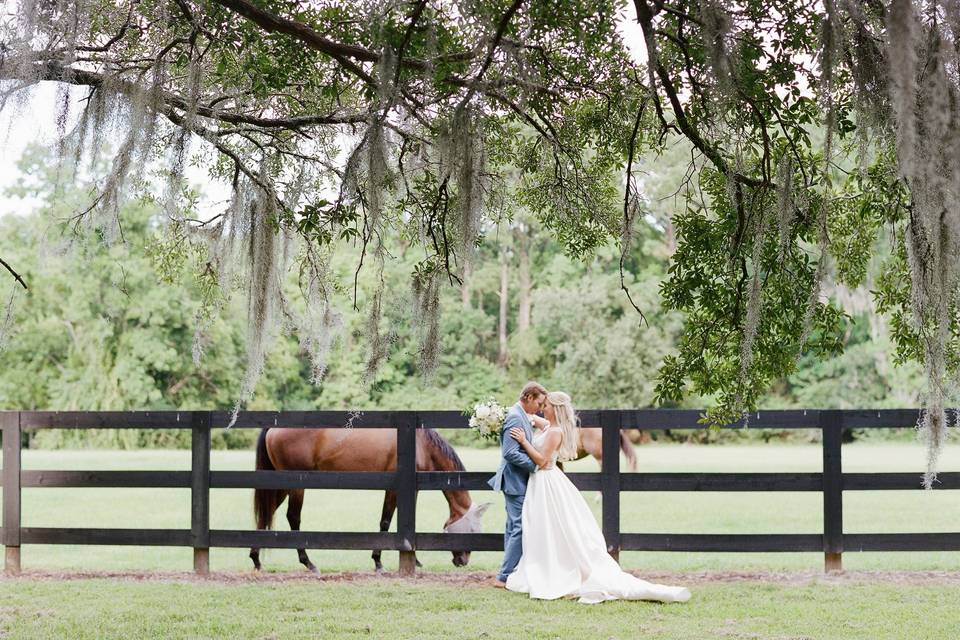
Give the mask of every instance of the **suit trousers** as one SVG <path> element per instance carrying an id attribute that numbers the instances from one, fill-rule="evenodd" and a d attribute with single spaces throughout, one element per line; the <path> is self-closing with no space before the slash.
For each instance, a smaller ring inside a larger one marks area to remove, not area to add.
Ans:
<path id="1" fill-rule="evenodd" d="M 505 582 L 507 578 L 516 568 L 522 554 L 522 537 L 521 516 L 525 496 L 522 494 L 518 495 L 504 494 L 506 514 L 506 520 L 504 536 L 504 559 L 496 579 Z"/>

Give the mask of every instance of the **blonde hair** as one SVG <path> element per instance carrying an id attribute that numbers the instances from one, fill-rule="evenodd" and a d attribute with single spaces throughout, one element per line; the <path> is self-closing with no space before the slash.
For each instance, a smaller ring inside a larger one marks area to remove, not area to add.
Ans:
<path id="1" fill-rule="evenodd" d="M 547 394 L 547 401 L 554 409 L 556 416 L 556 426 L 561 427 L 562 437 L 558 453 L 558 459 L 562 461 L 576 459 L 578 452 L 578 433 L 577 420 L 570 396 L 563 392 L 555 391 Z"/>

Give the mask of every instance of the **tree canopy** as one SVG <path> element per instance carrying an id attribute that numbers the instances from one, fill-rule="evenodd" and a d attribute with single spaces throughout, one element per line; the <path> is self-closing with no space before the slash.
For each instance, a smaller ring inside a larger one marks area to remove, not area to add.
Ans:
<path id="1" fill-rule="evenodd" d="M 422 0 L 363 2 L 226 0 L 74 1 L 21 0 L 0 26 L 0 76 L 9 108 L 40 80 L 87 87 L 90 95 L 75 129 L 62 128 L 62 158 L 90 157 L 113 128 L 120 144 L 91 204 L 77 212 L 76 225 L 116 236 L 118 202 L 129 191 L 158 191 L 137 170 L 151 160 L 161 160 L 167 171 L 162 197 L 176 241 L 206 246 L 208 260 L 200 267 L 212 288 L 244 290 L 248 304 L 248 365 L 241 397 L 252 394 L 278 317 L 299 326 L 319 375 L 337 317 L 329 293 L 344 284 L 329 267 L 334 246 L 354 247 L 355 269 L 380 274 L 400 246 L 419 248 L 411 272 L 414 327 L 422 338 L 421 365 L 427 370 L 437 364 L 441 286 L 464 279 L 480 236 L 496 222 L 527 210 L 575 257 L 587 257 L 609 241 L 617 243 L 623 275 L 637 221 L 647 213 L 637 156 L 680 137 L 691 146 L 689 177 L 681 191 L 686 206 L 671 221 L 677 249 L 661 291 L 666 306 L 684 313 L 686 326 L 676 354 L 665 357 L 656 391 L 661 401 L 696 392 L 717 399 L 707 419 L 726 423 L 754 405 L 773 381 L 791 374 L 801 354 L 837 354 L 849 318 L 823 294 L 828 281 L 854 287 L 862 283 L 878 241 L 894 249 L 874 292 L 877 307 L 890 313 L 900 356 L 923 362 L 929 380 L 923 426 L 930 443 L 929 484 L 948 424 L 945 406 L 960 359 L 957 315 L 960 163 L 958 120 L 960 5 L 954 1 L 754 0 L 635 0 L 631 6 L 612 0 L 446 2 Z M 194 138 L 204 141 L 195 159 L 233 185 L 233 199 L 214 219 L 194 220 L 182 177 Z M 368 371 L 375 371 L 388 351 L 382 284 L 367 300 Z M 618 20 L 636 20 L 642 30 L 646 63 L 632 60 L 617 28 Z M 292 309 L 279 283 L 293 264 L 308 304 Z M 204 320 L 214 316 L 222 298 L 211 294 L 195 344 L 201 352 Z M 57 122 L 67 123 L 70 102 L 65 98 Z M 635 301 L 624 277 L 624 296 Z"/>
<path id="2" fill-rule="evenodd" d="M 923 361 L 928 383 L 922 426 L 929 443 L 928 485 L 934 478 L 936 458 L 948 427 L 945 404 L 957 371 L 958 222 L 958 81 L 960 4 L 924 0 L 724 3 L 712 1 L 670 3 L 635 0 L 648 54 L 647 84 L 662 134 L 679 133 L 700 153 L 699 179 L 687 195 L 688 210 L 676 218 L 678 249 L 664 293 L 668 305 L 686 312 L 689 330 L 677 358 L 668 358 L 660 377 L 663 394 L 677 396 L 688 381 L 696 389 L 720 394 L 716 417 L 732 418 L 777 375 L 791 371 L 799 353 L 838 351 L 845 318 L 822 294 L 826 279 L 853 287 L 862 284 L 878 241 L 892 244 L 892 255 L 873 294 L 879 310 L 892 314 L 893 333 L 901 358 Z"/>
<path id="3" fill-rule="evenodd" d="M 77 226 L 117 228 L 117 205 L 125 187 L 150 189 L 138 181 L 138 168 L 158 156 L 168 168 L 164 201 L 185 242 L 196 238 L 209 244 L 211 278 L 227 287 L 239 268 L 247 285 L 249 366 L 243 396 L 249 396 L 261 370 L 275 318 L 286 312 L 278 278 L 295 252 L 309 304 L 297 322 L 306 333 L 328 331 L 336 316 L 329 306 L 329 248 L 337 242 L 357 246 L 356 266 L 381 271 L 392 250 L 386 238 L 423 247 L 412 274 L 416 317 L 423 336 L 423 365 L 433 367 L 437 355 L 438 290 L 442 280 L 458 281 L 486 220 L 499 219 L 521 205 L 535 212 L 575 255 L 586 255 L 617 230 L 616 191 L 609 179 L 628 145 L 630 118 L 640 93 L 624 70 L 633 66 L 614 27 L 617 7 L 605 2 L 565 3 L 562 12 L 549 3 L 269 2 L 226 0 L 219 2 L 22 2 L 4 23 L 1 76 L 10 80 L 6 95 L 13 100 L 35 82 L 49 80 L 88 87 L 90 94 L 75 130 L 62 132 L 64 152 L 100 148 L 111 125 L 119 131 L 120 145 L 92 206 L 76 215 Z M 199 159 L 233 185 L 233 201 L 212 220 L 191 221 L 181 182 L 193 135 L 215 152 Z M 369 301 L 370 371 L 383 360 L 382 290 Z M 59 121 L 66 122 L 70 103 L 65 92 Z M 319 361 L 324 339 L 313 338 Z M 304 240 L 296 250 L 289 246 L 293 236 Z"/>

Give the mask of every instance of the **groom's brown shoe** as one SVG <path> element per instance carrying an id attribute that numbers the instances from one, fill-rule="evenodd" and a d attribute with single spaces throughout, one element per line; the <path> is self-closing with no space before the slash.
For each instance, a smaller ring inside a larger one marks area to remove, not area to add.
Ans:
<path id="1" fill-rule="evenodd" d="M 488 580 L 487 583 L 490 586 L 498 588 L 506 588 L 506 583 L 501 581 L 495 577 Z"/>

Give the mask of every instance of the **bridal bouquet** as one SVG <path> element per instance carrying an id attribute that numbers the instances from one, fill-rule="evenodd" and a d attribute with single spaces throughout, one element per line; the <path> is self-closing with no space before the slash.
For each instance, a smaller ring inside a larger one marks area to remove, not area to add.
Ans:
<path id="1" fill-rule="evenodd" d="M 495 440 L 499 439 L 500 434 L 506 414 L 506 409 L 494 400 L 490 400 L 476 404 L 474 408 L 468 424 L 483 439 Z"/>

